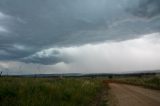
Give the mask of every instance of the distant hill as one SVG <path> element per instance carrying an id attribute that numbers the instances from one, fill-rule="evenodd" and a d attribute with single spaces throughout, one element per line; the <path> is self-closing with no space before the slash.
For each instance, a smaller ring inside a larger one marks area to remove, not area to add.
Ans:
<path id="1" fill-rule="evenodd" d="M 45 78 L 60 77 L 102 77 L 117 76 L 136 76 L 149 75 L 153 75 L 160 74 L 160 70 L 151 70 L 147 71 L 138 71 L 134 72 L 136 71 L 130 72 L 114 73 L 86 73 L 88 74 L 80 73 L 72 73 L 56 74 L 37 74 L 21 75 L 3 75 L 3 76 L 18 77 L 32 77 Z"/>

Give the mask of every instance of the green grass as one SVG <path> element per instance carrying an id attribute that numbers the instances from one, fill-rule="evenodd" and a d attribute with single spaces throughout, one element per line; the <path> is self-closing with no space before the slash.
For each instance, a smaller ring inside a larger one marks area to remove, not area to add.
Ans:
<path id="1" fill-rule="evenodd" d="M 128 78 L 130 77 L 124 78 L 119 78 L 115 80 L 117 80 L 123 83 L 132 84 L 142 86 L 149 88 L 158 89 L 160 89 L 160 77 L 158 76 L 144 76 L 140 77 L 132 77 Z"/>
<path id="2" fill-rule="evenodd" d="M 92 100 L 101 89 L 102 87 L 102 82 L 101 80 L 93 79 L 70 79 L 50 79 L 30 78 L 5 78 L 1 77 L 0 80 L 0 106 L 88 106 L 92 101 Z"/>

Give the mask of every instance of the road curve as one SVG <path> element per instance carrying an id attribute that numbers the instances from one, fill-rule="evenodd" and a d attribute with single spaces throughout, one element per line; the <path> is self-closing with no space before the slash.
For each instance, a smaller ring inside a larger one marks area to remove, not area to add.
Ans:
<path id="1" fill-rule="evenodd" d="M 114 104 L 117 106 L 160 106 L 160 91 L 158 90 L 153 90 L 140 87 L 136 86 L 128 85 L 124 84 L 110 83 L 109 85 L 111 89 L 110 92 L 110 93 L 115 96 L 111 99 L 115 99 L 116 103 Z"/>

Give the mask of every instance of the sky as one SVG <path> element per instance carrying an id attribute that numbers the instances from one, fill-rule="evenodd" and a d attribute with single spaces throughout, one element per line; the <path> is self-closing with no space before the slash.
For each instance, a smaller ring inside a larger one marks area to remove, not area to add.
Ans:
<path id="1" fill-rule="evenodd" d="M 160 0 L 0 0 L 0 70 L 5 74 L 40 74 L 63 73 L 109 73 L 134 72 L 145 70 L 156 70 L 160 69 Z"/>

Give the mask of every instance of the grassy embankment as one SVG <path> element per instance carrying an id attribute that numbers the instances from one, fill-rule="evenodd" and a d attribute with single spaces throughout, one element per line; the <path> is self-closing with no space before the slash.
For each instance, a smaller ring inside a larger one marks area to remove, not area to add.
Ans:
<path id="1" fill-rule="evenodd" d="M 0 80 L 0 106 L 86 106 L 90 105 L 97 94 L 97 93 L 101 92 L 101 91 L 103 87 L 102 80 L 92 79 L 70 79 L 72 78 L 66 79 L 50 79 L 30 78 L 5 78 L 1 77 Z"/>

